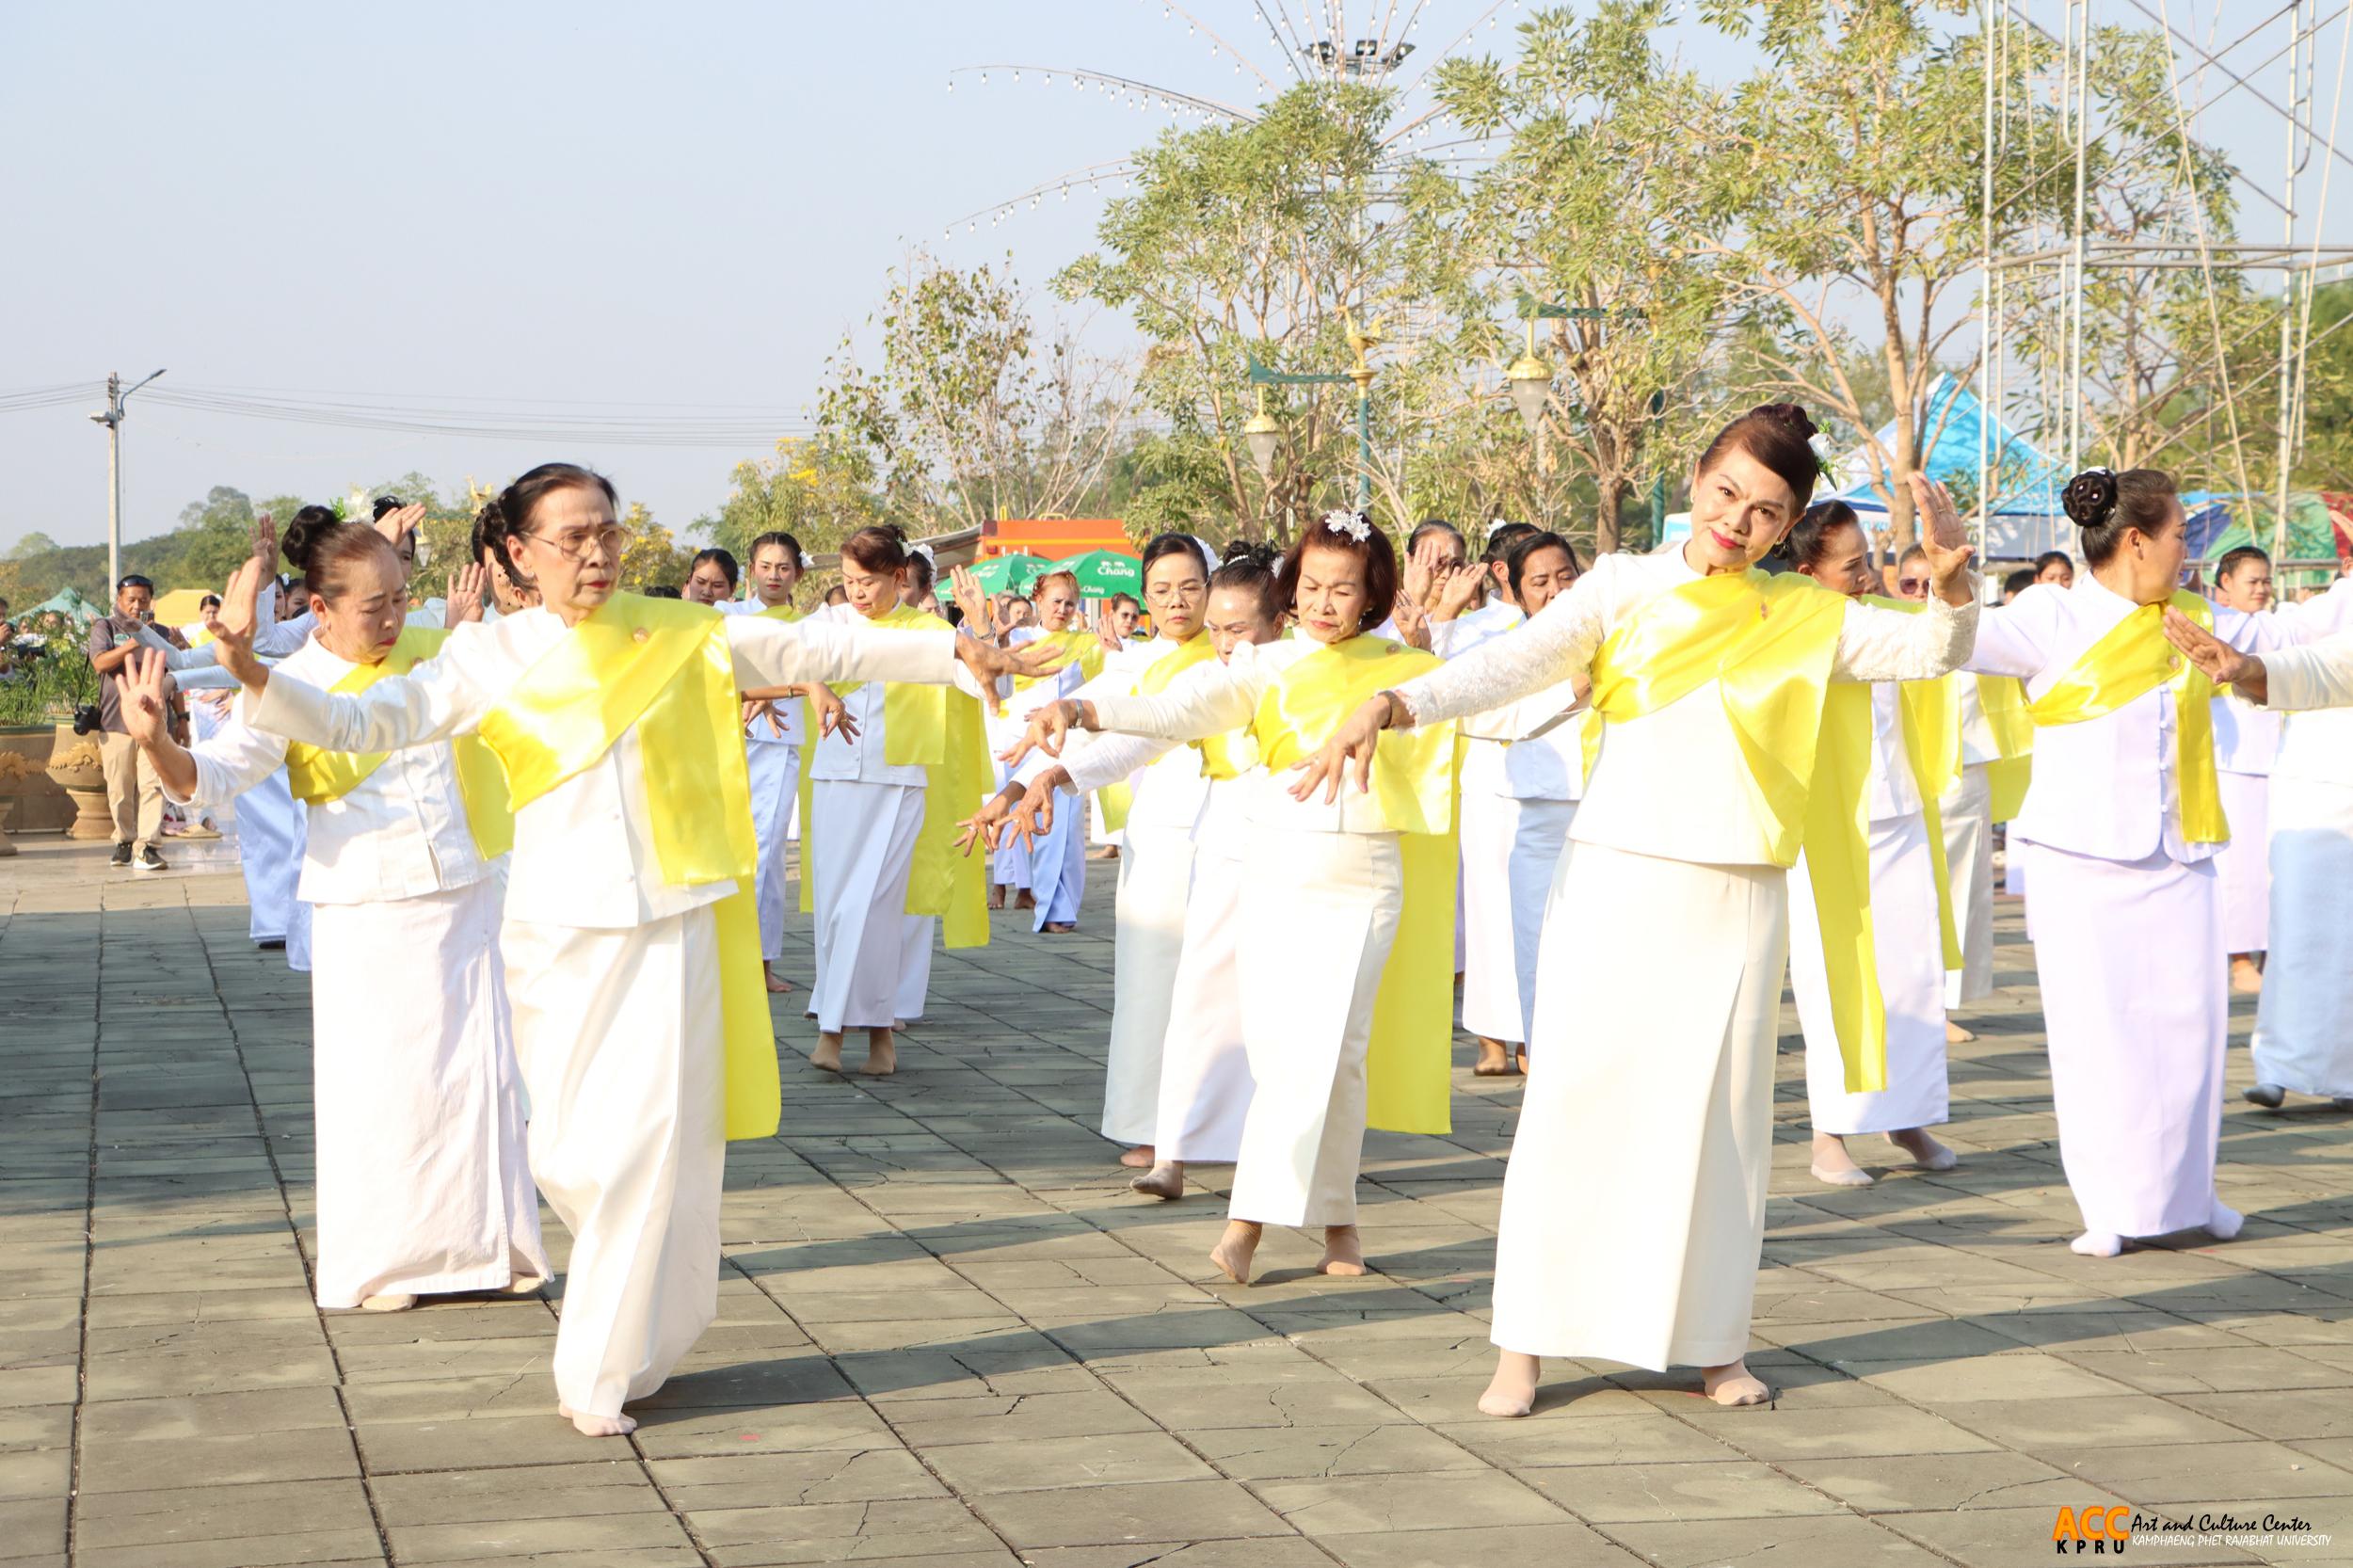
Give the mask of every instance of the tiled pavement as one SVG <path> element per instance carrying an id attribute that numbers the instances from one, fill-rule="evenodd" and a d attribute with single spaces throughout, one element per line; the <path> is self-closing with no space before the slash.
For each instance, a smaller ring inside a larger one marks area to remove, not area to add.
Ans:
<path id="1" fill-rule="evenodd" d="M 1034 938 L 1006 923 L 981 959 L 944 957 L 895 1081 L 835 1080 L 786 1064 L 785 1136 L 730 1149 L 721 1319 L 629 1439 L 584 1440 L 552 1414 L 550 1301 L 454 1302 L 399 1317 L 316 1313 L 306 1289 L 312 1160 L 305 983 L 250 946 L 234 875 L 113 873 L 55 840 L 26 840 L 0 888 L 0 1563 L 115 1568 L 468 1562 L 599 1568 L 857 1561 L 873 1568 L 1256 1568 L 2020 1562 L 2047 1556 L 2059 1508 L 2298 1514 L 2332 1546 L 2132 1547 L 2138 1561 L 2353 1560 L 2353 1160 L 2344 1115 L 2305 1102 L 2268 1115 L 2232 1100 L 2224 1125 L 2224 1193 L 2251 1216 L 2245 1237 L 2087 1260 L 2071 1254 L 2026 948 L 2006 905 L 2001 994 L 1954 1064 L 1956 1171 L 1832 1192 L 1806 1177 L 1801 1060 L 1785 1039 L 1775 1182 L 1752 1363 L 1782 1390 L 1773 1408 L 1719 1411 L 1670 1378 L 1561 1363 L 1534 1419 L 1479 1418 L 1491 1235 L 1517 1089 L 1459 1074 L 1454 1137 L 1370 1141 L 1364 1220 L 1372 1277 L 1322 1281 L 1305 1236 L 1272 1235 L 1257 1288 L 1205 1282 L 1220 1205 L 1134 1198 L 1093 1133 L 1112 962 L 1104 896 L 1079 937 Z"/>

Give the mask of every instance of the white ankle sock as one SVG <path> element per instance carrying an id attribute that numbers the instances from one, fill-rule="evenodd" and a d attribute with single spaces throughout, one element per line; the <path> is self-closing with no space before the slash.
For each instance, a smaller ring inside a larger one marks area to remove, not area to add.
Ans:
<path id="1" fill-rule="evenodd" d="M 2118 1256 L 2122 1249 L 2123 1238 L 2111 1233 L 2096 1233 L 2088 1231 L 2070 1241 L 2071 1249 L 2081 1256 L 2107 1257 Z"/>

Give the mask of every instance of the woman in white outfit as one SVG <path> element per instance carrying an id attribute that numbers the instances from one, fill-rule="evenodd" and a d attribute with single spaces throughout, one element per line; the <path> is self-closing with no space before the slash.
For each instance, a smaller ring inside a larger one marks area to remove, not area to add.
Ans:
<path id="1" fill-rule="evenodd" d="M 1097 635 L 1078 622 L 1080 595 L 1075 575 L 1059 571 L 1039 579 L 1032 589 L 1037 623 L 1007 629 L 1001 640 L 1008 648 L 1036 645 L 1063 648 L 1070 659 L 1055 675 L 1040 680 L 1015 680 L 1000 712 L 990 723 L 995 750 L 1001 754 L 1018 743 L 1032 717 L 1042 707 L 1070 696 L 1103 669 L 1104 652 Z M 1051 834 L 1031 846 L 1009 835 L 995 857 L 995 883 L 1020 888 L 1033 905 L 1032 931 L 1064 934 L 1076 930 L 1086 877 L 1086 812 L 1059 815 Z M 1011 782 L 1010 766 L 1000 769 L 999 784 Z"/>
<path id="2" fill-rule="evenodd" d="M 1811 1175 L 1830 1186 L 1867 1186 L 1875 1179 L 1856 1163 L 1844 1142 L 1850 1135 L 1882 1132 L 1922 1170 L 1953 1169 L 1956 1157 L 1925 1130 L 1947 1119 L 1948 1101 L 1941 898 L 1933 857 L 1944 850 L 1929 835 L 1921 791 L 1907 751 L 1902 687 L 1886 681 L 1872 686 L 1872 743 L 1866 800 L 1875 970 L 1884 1009 L 1887 1066 L 1884 1089 L 1847 1092 L 1812 883 L 1802 857 L 1790 876 L 1792 986 L 1803 1030 L 1812 1128 Z M 1785 542 L 1785 555 L 1797 570 L 1859 600 L 1877 585 L 1866 536 L 1852 508 L 1835 499 L 1810 506 Z"/>
<path id="3" fill-rule="evenodd" d="M 542 604 L 446 643 L 439 659 L 346 696 L 272 675 L 249 656 L 251 571 L 232 586 L 220 655 L 248 689 L 247 720 L 256 728 L 338 751 L 387 752 L 480 732 L 498 751 L 513 792 L 515 836 L 501 938 L 518 1055 L 530 1102 L 530 1169 L 574 1240 L 553 1362 L 560 1409 L 585 1434 L 633 1431 L 621 1406 L 658 1388 L 715 1315 L 725 1138 L 773 1134 L 777 1107 L 774 1033 L 757 975 L 757 924 L 746 899 L 753 852 L 736 689 L 853 678 L 948 682 L 960 658 L 986 680 L 1031 664 L 954 638 L 713 616 L 705 608 L 615 593 L 626 539 L 609 481 L 570 464 L 546 464 L 508 486 L 486 532 L 509 572 L 540 590 Z"/>
<path id="4" fill-rule="evenodd" d="M 1966 652 L 1977 615 L 1966 536 L 1946 507 L 1929 540 L 1937 599 L 1918 616 L 1853 602 L 1793 575 L 1768 577 L 1754 568 L 1801 513 L 1817 473 L 1811 420 L 1792 405 L 1754 408 L 1721 431 L 1695 465 L 1690 540 L 1646 555 L 1607 554 L 1522 630 L 1363 705 L 1310 761 L 1308 781 L 1353 774 L 1383 730 L 1481 712 L 1591 671 L 1599 746 L 1551 892 L 1529 1081 L 1503 1191 L 1492 1333 L 1501 1356 L 1481 1410 L 1503 1416 L 1529 1413 L 1545 1354 L 1701 1368 L 1705 1391 L 1724 1404 L 1761 1403 L 1770 1393 L 1744 1366 L 1770 1163 L 1773 1053 L 1788 937 L 1788 869 L 1814 795 L 1842 804 L 1859 792 L 1853 708 L 1836 682 L 1934 678 Z M 1870 976 L 1857 969 L 1852 1079 L 1867 1087 L 1877 1064 L 1869 1025 Z M 1846 843 L 1847 875 L 1853 877 L 1861 846 Z M 1860 963 L 1861 942 L 1849 940 L 1841 963 Z M 1777 765 L 1761 773 L 1744 743 Z"/>
<path id="5" fill-rule="evenodd" d="M 765 986 L 772 995 L 791 992 L 792 984 L 774 971 L 783 953 L 783 938 L 788 911 L 786 867 L 787 842 L 800 789 L 804 724 L 803 694 L 819 704 L 821 712 L 838 713 L 840 705 L 825 687 L 818 685 L 747 696 L 744 726 L 758 858 L 755 895 L 760 929 Z M 749 554 L 750 597 L 719 602 L 723 614 L 760 615 L 789 622 L 800 618 L 792 600 L 805 569 L 805 557 L 794 535 L 773 530 L 753 539 Z"/>
<path id="6" fill-rule="evenodd" d="M 1429 758 L 1394 756 L 1401 786 L 1385 796 L 1318 800 L 1292 793 L 1283 783 L 1305 736 L 1302 715 L 1332 723 L 1359 691 L 1430 665 L 1432 657 L 1362 632 L 1398 595 L 1398 566 L 1391 542 L 1359 514 L 1334 513 L 1302 534 L 1282 568 L 1298 634 L 1192 670 L 1162 694 L 1058 702 L 1039 712 L 1029 734 L 1053 754 L 1068 728 L 1114 730 L 1176 741 L 1209 740 L 1250 727 L 1266 766 L 1250 790 L 1247 850 L 1253 891 L 1241 907 L 1238 994 L 1255 1088 L 1237 1160 L 1226 1232 L 1209 1256 L 1226 1276 L 1246 1285 L 1264 1224 L 1321 1227 L 1326 1243 L 1319 1271 L 1346 1277 L 1365 1273 L 1354 1196 L 1362 1142 L 1376 1099 L 1387 1106 L 1385 1065 L 1372 1063 L 1376 1002 L 1405 911 L 1406 833 L 1444 832 L 1451 807 L 1452 735 Z M 1431 1034 L 1411 1044 L 1419 1058 L 1404 1070 L 1434 1067 L 1434 1108 L 1416 1100 L 1410 1109 L 1445 1125 L 1448 985 L 1442 943 L 1450 908 L 1436 909 L 1438 936 L 1400 949 L 1408 959 L 1436 960 L 1424 989 L 1437 1005 Z M 1405 820 L 1431 796 L 1402 780 L 1423 764 L 1436 775 L 1434 820 Z"/>
<path id="7" fill-rule="evenodd" d="M 2087 1256 L 2114 1256 L 2128 1240 L 2201 1226 L 2221 1240 L 2237 1234 L 2242 1217 L 2221 1200 L 2215 1183 L 2227 1014 L 2215 855 L 2231 835 L 2217 784 L 2208 687 L 2167 647 L 2159 627 L 2169 601 L 2205 613 L 2204 601 L 2176 589 L 2185 552 L 2184 511 L 2169 476 L 2156 470 L 2079 473 L 2063 492 L 2090 569 L 2067 591 L 2041 584 L 1984 618 L 1970 669 L 2023 679 L 2036 728 L 2034 785 L 2010 829 L 2011 852 L 2028 866 L 2028 925 L 2040 973 L 2063 1166 L 2085 1229 L 2070 1245 Z M 2256 617 L 2237 616 L 2231 634 L 2259 641 L 2269 632 Z"/>
<path id="8" fill-rule="evenodd" d="M 313 1028 L 317 1233 L 316 1299 L 325 1309 L 405 1310 L 424 1295 L 488 1290 L 535 1291 L 552 1272 L 541 1241 L 499 947 L 501 888 L 478 846 L 450 744 L 405 750 L 335 774 L 234 715 L 191 752 L 174 743 L 163 720 L 158 661 L 128 715 L 170 799 L 202 808 L 221 806 L 292 765 L 312 796 L 299 896 L 314 909 Z M 404 630 L 407 572 L 390 544 L 372 529 L 327 519 L 290 527 L 284 550 L 302 568 L 315 621 L 310 639 L 278 666 L 282 674 L 327 691 L 430 653 L 440 637 Z"/>
<path id="9" fill-rule="evenodd" d="M 2350 588 L 2343 582 L 2320 601 L 2327 640 L 2250 658 L 2170 615 L 2166 631 L 2212 679 L 2271 712 L 2288 714 L 2274 773 L 2272 948 L 2251 1047 L 2258 1081 L 2245 1096 L 2266 1109 L 2281 1106 L 2287 1091 L 2332 1097 L 2338 1110 L 2353 1110 L 2353 637 L 2342 629 Z"/>
<path id="10" fill-rule="evenodd" d="M 1159 1161 L 1154 1144 L 1165 1038 L 1169 1032 L 1198 827 L 1210 788 L 1198 749 L 1145 744 L 1077 747 L 1060 767 L 1041 751 L 1028 756 L 971 822 L 991 834 L 1032 792 L 1045 808 L 1052 795 L 1034 782 L 1052 769 L 1064 786 L 1077 779 L 1081 803 L 1063 812 L 1040 809 L 1031 838 L 1048 844 L 1065 818 L 1084 819 L 1084 797 L 1099 792 L 1123 838 L 1117 871 L 1114 956 L 1115 988 L 1109 1035 L 1101 1135 L 1127 1147 L 1121 1164 L 1150 1174 Z M 1107 658 L 1103 672 L 1077 689 L 1074 700 L 1161 692 L 1184 672 L 1216 656 L 1202 630 L 1209 576 L 1206 552 L 1191 535 L 1171 532 L 1150 539 L 1141 555 L 1144 596 L 1152 604 L 1155 636 Z M 976 585 L 958 584 L 968 614 L 984 606 Z"/>
<path id="11" fill-rule="evenodd" d="M 1481 1057 L 1473 1071 L 1482 1077 L 1525 1070 L 1533 1026 L 1541 945 L 1547 899 L 1582 787 L 1581 726 L 1564 717 L 1582 700 L 1573 681 L 1464 721 L 1465 920 L 1467 950 L 1463 994 L 1463 1027 L 1481 1040 Z M 1525 528 L 1509 537 L 1497 566 L 1511 616 L 1493 634 L 1509 635 L 1574 583 L 1579 571 L 1573 547 L 1559 535 Z M 1491 849 L 1483 873 L 1469 844 L 1491 835 L 1500 837 L 1500 860 Z M 1439 649 L 1449 659 L 1469 650 L 1458 645 Z"/>
<path id="12" fill-rule="evenodd" d="M 2252 705 L 2234 693 L 2224 692 L 2214 698 L 2213 728 L 2223 808 L 2232 829 L 2231 840 L 2216 855 L 2222 939 L 2229 957 L 2231 989 L 2241 994 L 2258 994 L 2264 985 L 2265 954 L 2268 949 L 2270 778 L 2281 737 L 2281 716 Z M 2246 616 L 2260 616 L 2272 609 L 2274 574 L 2268 554 L 2251 544 L 2227 552 L 2216 565 L 2216 598 L 2220 606 Z"/>
<path id="13" fill-rule="evenodd" d="M 894 1071 L 896 1022 L 921 1016 L 935 917 L 910 911 L 910 890 L 920 840 L 935 812 L 961 816 L 962 799 L 936 800 L 933 774 L 906 749 L 918 737 L 888 734 L 889 683 L 868 681 L 836 694 L 843 705 L 836 722 L 826 725 L 810 759 L 811 815 L 804 838 L 815 944 L 816 976 L 811 997 L 820 1036 L 809 1061 L 822 1070 L 840 1071 L 843 1033 L 863 1029 L 870 1039 L 865 1073 L 885 1077 Z M 902 530 L 888 525 L 863 528 L 841 545 L 841 575 L 848 600 L 811 618 L 843 626 L 943 629 L 946 623 L 903 603 L 902 593 L 909 554 Z M 949 744 L 955 730 L 952 723 L 938 744 Z M 969 715 L 977 744 L 978 708 Z"/>

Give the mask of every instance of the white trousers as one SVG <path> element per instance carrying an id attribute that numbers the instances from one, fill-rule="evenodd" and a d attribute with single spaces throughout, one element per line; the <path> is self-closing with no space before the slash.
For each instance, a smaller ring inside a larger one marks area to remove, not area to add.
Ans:
<path id="1" fill-rule="evenodd" d="M 1101 1131 L 1105 1138 L 1130 1145 L 1153 1143 L 1177 971 L 1185 940 L 1187 902 L 1195 855 L 1190 829 L 1130 822 L 1125 829 L 1117 873 L 1114 957 L 1115 989 L 1111 1025 Z"/>
<path id="2" fill-rule="evenodd" d="M 754 891 L 764 958 L 773 964 L 783 956 L 783 937 L 790 906 L 786 871 L 788 834 L 796 801 L 799 769 L 799 747 L 778 742 L 757 741 L 746 743 L 752 807 L 758 854 Z"/>
<path id="3" fill-rule="evenodd" d="M 1234 1219 L 1289 1225 L 1346 1225 L 1356 1220 L 1355 1188 L 1367 1115 L 1367 1065 L 1374 1001 L 1401 914 L 1402 876 L 1397 837 L 1254 827 L 1248 837 L 1251 893 L 1241 904 L 1240 977 L 1245 1048 L 1257 1090 L 1249 1105 L 1232 1186 L 1229 1212 Z"/>
<path id="4" fill-rule="evenodd" d="M 2270 822 L 2271 870 L 2269 953 L 2252 1041 L 2256 1079 L 2300 1093 L 2339 1096 L 2353 1095 L 2353 787 L 2281 775 L 2273 779 Z"/>
<path id="5" fill-rule="evenodd" d="M 1536 1355 L 1604 1358 L 1652 1368 L 1728 1364 L 1746 1352 L 1770 1168 L 1773 1056 L 1788 932 L 1787 873 L 1779 867 L 1705 865 L 1656 858 L 1573 840 L 1561 858 L 1545 940 L 1545 970 L 1521 1115 L 1506 1172 L 1498 1238 L 1492 1337 L 1499 1348 Z M 1567 909 L 1607 913 L 1581 922 L 1559 915 Z"/>
<path id="6" fill-rule="evenodd" d="M 1986 764 L 1968 764 L 1961 769 L 1955 785 L 1939 802 L 1949 889 L 1964 962 L 1961 969 L 1945 974 L 1945 1005 L 1949 1012 L 1993 995 L 1993 900 L 1992 797 Z"/>
<path id="7" fill-rule="evenodd" d="M 923 787 L 819 779 L 812 786 L 812 826 L 803 842 L 812 876 L 816 974 L 809 1005 L 822 1032 L 892 1028 L 901 1016 L 920 1016 L 920 996 L 912 1014 L 905 1010 L 912 965 L 920 964 L 927 978 L 930 956 L 929 921 L 904 913 L 914 848 L 922 823 L 926 792 Z"/>
<path id="8" fill-rule="evenodd" d="M 304 853 L 306 824 L 303 807 L 293 799 L 286 771 L 280 768 L 236 798 L 236 830 L 240 864 L 248 892 L 250 938 L 256 942 L 283 940 L 290 968 L 307 973 L 312 967 L 309 906 L 296 897 Z"/>
<path id="9" fill-rule="evenodd" d="M 525 1125 L 499 943 L 502 897 L 495 878 L 400 901 L 315 906 L 313 992 L 318 1304 L 351 1309 L 368 1296 L 501 1289 L 518 1276 L 551 1278 L 525 1149 Z"/>
<path id="10" fill-rule="evenodd" d="M 2269 948 L 2269 807 L 2271 779 L 2268 776 L 2218 772 L 2219 797 L 2232 835 L 2215 856 L 2223 952 L 2233 954 L 2262 952 Z"/>
<path id="11" fill-rule="evenodd" d="M 712 910 L 707 905 L 635 928 L 585 929 L 508 920 L 502 933 L 519 1061 L 530 1098 L 529 1156 L 539 1189 L 572 1236 L 552 1368 L 559 1400 L 575 1412 L 609 1416 L 657 1389 L 715 1316 L 720 1252 L 719 1208 L 725 1162 L 723 1029 L 717 939 Z"/>
<path id="12" fill-rule="evenodd" d="M 1814 895 L 1803 856 L 1790 872 L 1790 979 L 1803 1032 L 1810 1119 L 1813 1131 L 1841 1135 L 1900 1130 L 1941 1125 L 1949 1115 L 1942 941 L 1931 857 L 1943 849 L 1929 842 L 1924 816 L 1915 814 L 1870 824 L 1868 840 L 1875 968 L 1885 1009 L 1887 1088 L 1878 1092 L 1847 1093 Z"/>
<path id="13" fill-rule="evenodd" d="M 2028 843 L 2036 951 L 2063 1167 L 2087 1231 L 2131 1237 L 2153 1236 L 2206 1224 L 2214 1202 L 2227 1019 L 2226 964 L 2219 931 L 2216 872 L 2212 860 L 2184 865 L 2159 854 L 2122 863 Z"/>
<path id="14" fill-rule="evenodd" d="M 1487 788 L 1474 792 L 1469 786 L 1488 768 L 1474 770 L 1473 761 L 1491 747 L 1500 757 L 1500 744 L 1475 740 L 1465 764 L 1465 782 L 1459 819 L 1460 888 L 1458 904 L 1462 982 L 1461 1023 L 1465 1032 L 1492 1040 L 1518 1045 L 1526 1040 L 1526 1021 L 1520 999 L 1511 871 L 1513 856 L 1524 803 Z"/>
<path id="15" fill-rule="evenodd" d="M 1086 811 L 1064 803 L 1056 809 L 1049 831 L 1039 838 L 1029 853 L 1027 884 L 1034 900 L 1032 932 L 1041 930 L 1048 923 L 1074 923 L 1079 920 L 1086 881 Z"/>
<path id="16" fill-rule="evenodd" d="M 1173 1005 L 1161 1059 L 1153 1141 L 1160 1160 L 1200 1162 L 1229 1162 L 1238 1159 L 1254 1087 L 1243 1025 L 1238 964 L 1246 863 L 1229 850 L 1195 848 L 1179 960 L 1172 987 Z"/>

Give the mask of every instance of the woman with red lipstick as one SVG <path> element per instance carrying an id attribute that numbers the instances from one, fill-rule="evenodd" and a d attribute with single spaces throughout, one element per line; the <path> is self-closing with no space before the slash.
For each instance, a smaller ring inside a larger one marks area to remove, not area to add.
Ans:
<path id="1" fill-rule="evenodd" d="M 1368 693 L 1435 664 L 1433 656 L 1365 632 L 1397 602 L 1398 565 L 1391 541 L 1360 514 L 1335 511 L 1305 531 L 1284 560 L 1281 575 L 1297 632 L 1286 640 L 1233 648 L 1230 663 L 1199 664 L 1159 694 L 1057 701 L 1034 716 L 1026 739 L 1059 757 L 1064 734 L 1075 727 L 1191 742 L 1247 732 L 1264 767 L 1242 776 L 1253 892 L 1240 907 L 1239 984 L 1244 1042 L 1256 1090 L 1243 1127 L 1225 1233 L 1210 1258 L 1230 1279 L 1246 1284 L 1265 1224 L 1321 1227 L 1326 1241 L 1319 1271 L 1349 1277 L 1367 1272 L 1356 1230 L 1356 1177 L 1365 1129 L 1446 1131 L 1451 1000 L 1453 734 L 1444 727 L 1383 753 L 1379 793 L 1317 802 L 1289 790 L 1289 771 L 1308 744 Z"/>
<path id="2" fill-rule="evenodd" d="M 1853 969 L 1841 1031 L 1855 1088 L 1882 1076 L 1860 915 L 1868 866 L 1860 828 L 1869 709 L 1837 694 L 1842 683 L 1937 677 L 1969 649 L 1977 616 L 1965 534 L 1943 512 L 1926 543 L 1937 590 L 1925 614 L 1859 604 L 1792 574 L 1769 578 L 1756 568 L 1808 504 L 1818 472 L 1812 422 L 1794 405 L 1767 405 L 1732 421 L 1703 452 L 1691 475 L 1691 537 L 1644 555 L 1608 554 L 1518 631 L 1363 704 L 1307 761 L 1302 784 L 1358 788 L 1384 732 L 1490 710 L 1580 674 L 1591 675 L 1594 757 L 1550 896 L 1524 1113 L 1513 1145 L 1501 1211 L 1492 1336 L 1502 1353 L 1480 1409 L 1504 1417 L 1529 1413 L 1545 1355 L 1702 1368 L 1705 1392 L 1723 1405 L 1763 1403 L 1770 1392 L 1744 1365 L 1769 1171 L 1774 1040 L 1788 939 L 1788 870 L 1819 806 L 1829 825 L 1813 863 L 1836 874 L 1847 923 L 1832 956 Z"/>
<path id="3" fill-rule="evenodd" d="M 313 911 L 314 1112 L 317 1152 L 317 1301 L 323 1308 L 404 1309 L 429 1293 L 536 1289 L 552 1272 L 542 1245 L 500 949 L 501 890 L 479 839 L 497 834 L 496 808 L 484 801 L 488 835 L 472 820 L 454 746 L 446 743 L 344 764 L 252 728 L 241 711 L 192 752 L 176 744 L 165 724 L 161 660 L 136 680 L 125 716 L 173 800 L 210 808 L 285 770 L 308 814 L 298 895 Z M 351 690 L 431 654 L 450 633 L 404 629 L 407 574 L 392 546 L 376 529 L 325 518 L 298 520 L 288 531 L 284 552 L 303 571 L 313 625 L 310 636 L 278 669 L 325 690 Z"/>

